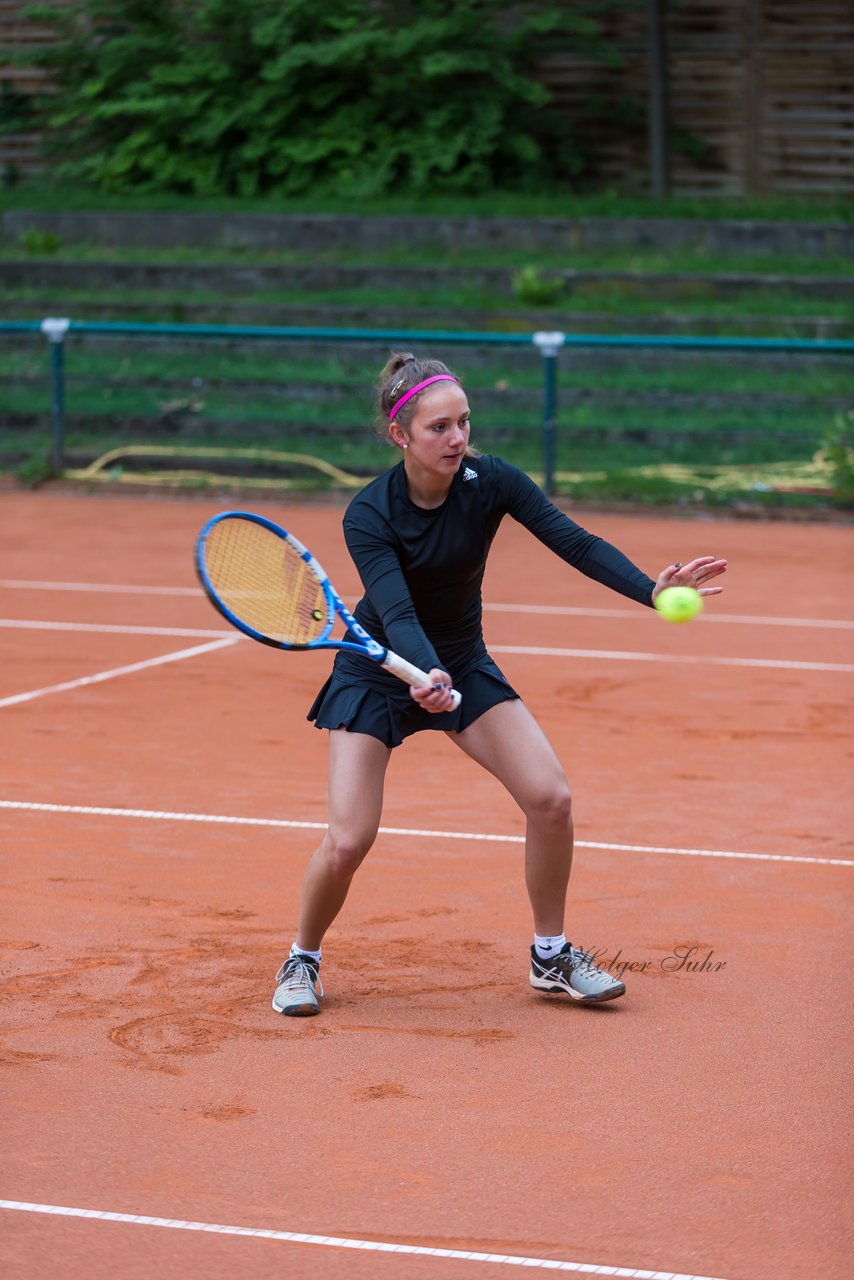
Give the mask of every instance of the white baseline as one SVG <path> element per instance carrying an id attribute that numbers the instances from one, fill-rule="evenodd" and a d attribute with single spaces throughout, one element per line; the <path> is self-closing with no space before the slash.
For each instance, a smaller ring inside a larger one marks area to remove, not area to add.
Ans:
<path id="1" fill-rule="evenodd" d="M 61 804 L 42 802 L 0 800 L 0 809 L 89 816 L 260 827 L 285 829 L 326 830 L 327 824 L 322 822 L 169 811 Z M 847 866 L 854 866 L 854 860 L 814 857 L 806 855 L 786 855 L 625 844 L 576 840 L 576 847 L 622 852 L 778 862 Z M 449 831 L 381 826 L 378 834 L 402 837 L 518 844 L 525 844 L 524 836 L 490 833 Z"/>
<path id="2" fill-rule="evenodd" d="M 0 1200 L 0 1209 L 177 1230 L 232 1236 L 258 1238 L 288 1243 L 380 1253 L 452 1259 L 477 1263 L 488 1263 L 597 1276 L 621 1277 L 627 1280 L 713 1280 L 716 1278 L 681 1274 L 666 1271 L 618 1267 L 531 1257 L 402 1244 L 268 1229 L 200 1222 L 10 1200 Z"/>

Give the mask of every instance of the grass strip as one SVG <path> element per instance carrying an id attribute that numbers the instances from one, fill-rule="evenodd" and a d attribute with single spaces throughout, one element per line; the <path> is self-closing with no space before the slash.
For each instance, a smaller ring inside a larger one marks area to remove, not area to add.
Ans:
<path id="1" fill-rule="evenodd" d="M 562 190 L 530 194 L 489 190 L 478 196 L 464 196 L 451 193 L 411 196 L 399 191 L 388 197 L 360 200 L 342 197 L 334 190 L 314 190 L 310 196 L 289 199 L 279 196 L 265 198 L 184 196 L 165 194 L 111 194 L 77 185 L 55 185 L 46 178 L 37 177 L 0 190 L 0 210 L 165 212 L 190 212 L 354 215 L 465 217 L 549 217 L 567 219 L 583 217 L 725 219 L 811 222 L 851 222 L 854 218 L 853 202 L 844 192 L 823 197 L 780 194 L 749 198 L 721 196 L 671 196 L 665 200 L 611 188 L 594 192 Z"/>
<path id="2" fill-rule="evenodd" d="M 619 353 L 605 364 L 590 361 L 589 353 L 563 353 L 559 368 L 560 389 L 683 392 L 785 396 L 843 396 L 852 392 L 852 363 L 841 360 L 821 365 L 789 356 L 773 369 L 732 360 L 732 353 L 699 357 L 694 353 L 669 353 L 675 364 L 663 364 L 659 352 L 645 365 L 642 352 Z M 212 342 L 200 376 L 198 355 L 163 346 L 158 352 L 147 348 L 117 351 L 111 346 L 101 351 L 72 346 L 66 356 L 67 386 L 72 387 L 97 378 L 116 384 L 128 381 L 160 383 L 165 394 L 182 382 L 189 393 L 209 386 L 227 392 L 226 383 L 234 383 L 236 388 L 258 382 L 290 391 L 315 386 L 320 391 L 364 385 L 366 397 L 371 395 L 364 360 L 331 355 L 328 359 L 300 359 L 271 353 L 264 356 L 231 352 Z M 478 390 L 486 389 L 539 391 L 543 383 L 540 357 L 530 352 L 525 363 L 515 362 L 511 372 L 503 360 L 465 368 L 465 386 Z M 37 380 L 49 375 L 49 355 L 45 343 L 28 349 L 0 347 L 0 378 Z"/>
<path id="3" fill-rule="evenodd" d="M 219 315 L 227 317 L 230 309 L 243 303 L 306 307 L 320 304 L 372 308 L 445 308 L 447 318 L 442 327 L 469 329 L 471 322 L 459 323 L 454 314 L 460 310 L 484 312 L 484 328 L 490 328 L 489 315 L 493 312 L 530 312 L 531 306 L 510 293 L 503 294 L 475 287 L 455 286 L 437 294 L 436 288 L 397 288 L 391 283 L 387 289 L 333 289 L 326 291 L 260 290 L 245 299 L 230 294 L 226 300 L 218 293 L 204 289 L 178 292 L 151 290 L 65 288 L 49 296 L 42 288 L 7 288 L 4 292 L 5 312 L 11 319 L 19 309 L 40 305 L 42 311 L 73 310 L 74 304 L 96 304 L 102 309 L 112 301 L 125 318 L 133 305 L 157 304 L 162 310 L 162 318 L 177 321 L 186 313 L 187 304 L 215 306 Z M 727 318 L 733 316 L 763 317 L 785 325 L 786 320 L 808 317 L 832 320 L 852 320 L 852 306 L 846 299 L 815 298 L 790 288 L 744 290 L 735 298 L 693 295 L 644 297 L 641 285 L 581 283 L 555 306 L 538 308 L 558 327 L 573 316 L 593 312 L 606 315 Z"/>

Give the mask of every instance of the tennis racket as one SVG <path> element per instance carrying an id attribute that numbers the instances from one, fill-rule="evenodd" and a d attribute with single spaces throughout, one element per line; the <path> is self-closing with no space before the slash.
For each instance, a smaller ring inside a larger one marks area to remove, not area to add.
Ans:
<path id="1" fill-rule="evenodd" d="M 214 607 L 235 627 L 259 642 L 285 650 L 341 649 L 368 657 L 412 687 L 430 685 L 429 675 L 372 639 L 345 606 L 316 559 L 298 539 L 268 519 L 252 513 L 233 511 L 214 516 L 202 529 L 196 544 L 196 566 L 201 585 Z M 329 638 L 338 615 L 356 641 Z M 454 709 L 460 704 L 461 694 L 451 689 Z"/>

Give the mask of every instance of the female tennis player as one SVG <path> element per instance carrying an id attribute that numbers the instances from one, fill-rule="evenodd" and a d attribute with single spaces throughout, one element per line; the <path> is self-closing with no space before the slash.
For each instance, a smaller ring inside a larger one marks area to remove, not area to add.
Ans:
<path id="1" fill-rule="evenodd" d="M 497 457 L 480 455 L 469 446 L 470 416 L 468 400 L 459 379 L 441 362 L 395 353 L 382 371 L 378 391 L 382 435 L 402 453 L 401 461 L 362 490 L 349 505 L 343 521 L 346 542 L 365 589 L 354 615 L 370 635 L 428 673 L 430 684 L 412 688 L 361 657 L 341 650 L 307 717 L 329 733 L 329 826 L 305 873 L 297 934 L 289 955 L 277 974 L 273 1008 L 288 1017 L 318 1014 L 323 990 L 319 974 L 323 937 L 342 908 L 354 874 L 373 844 L 380 826 L 384 781 L 392 750 L 420 730 L 439 730 L 501 782 L 526 816 L 525 878 L 535 925 L 528 981 L 537 992 L 563 995 L 581 1003 L 599 1003 L 624 995 L 625 985 L 595 965 L 592 957 L 565 937 L 565 912 L 573 843 L 570 789 L 562 766 L 540 727 L 484 648 L 481 585 L 490 546 L 504 515 L 512 516 L 570 566 L 639 604 L 649 606 L 660 591 L 672 585 L 692 586 L 706 597 L 723 589 L 708 584 L 726 570 L 726 562 L 709 555 L 670 565 L 653 581 L 613 546 L 581 528 L 554 506 L 526 474 Z M 463 695 L 459 707 L 451 710 L 451 687 Z"/>

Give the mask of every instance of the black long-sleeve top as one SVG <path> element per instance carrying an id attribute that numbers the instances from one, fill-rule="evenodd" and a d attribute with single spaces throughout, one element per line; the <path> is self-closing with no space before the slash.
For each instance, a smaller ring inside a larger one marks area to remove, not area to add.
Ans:
<path id="1" fill-rule="evenodd" d="M 356 618 L 377 641 L 426 671 L 436 666 L 459 680 L 486 654 L 482 631 L 481 586 L 489 549 L 504 515 L 510 515 L 572 567 L 638 603 L 649 605 L 655 583 L 614 546 L 582 528 L 557 509 L 526 474 L 496 456 L 465 458 L 441 507 L 421 509 L 409 498 L 402 462 L 366 486 L 350 503 L 343 521 L 346 542 L 366 592 L 354 611 Z M 351 668 L 348 656 L 340 652 L 336 665 Z M 352 672 L 365 675 L 358 658 Z"/>

